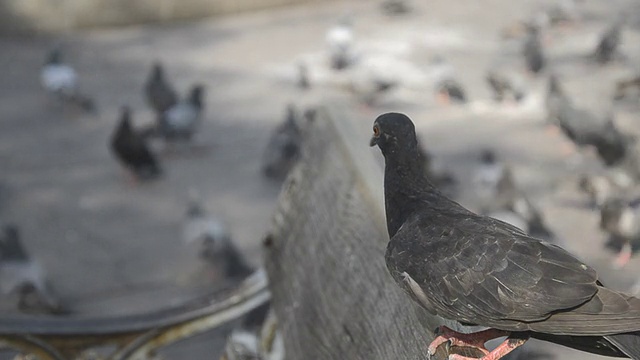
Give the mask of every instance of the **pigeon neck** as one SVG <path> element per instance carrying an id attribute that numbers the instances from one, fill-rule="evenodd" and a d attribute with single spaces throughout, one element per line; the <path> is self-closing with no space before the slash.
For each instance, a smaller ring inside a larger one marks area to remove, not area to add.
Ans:
<path id="1" fill-rule="evenodd" d="M 385 154 L 386 161 L 384 187 L 385 185 L 385 203 L 388 233 L 391 238 L 415 210 L 426 203 L 435 203 L 440 195 L 433 185 L 426 179 L 417 148 L 414 148 L 410 151 L 392 152 Z"/>

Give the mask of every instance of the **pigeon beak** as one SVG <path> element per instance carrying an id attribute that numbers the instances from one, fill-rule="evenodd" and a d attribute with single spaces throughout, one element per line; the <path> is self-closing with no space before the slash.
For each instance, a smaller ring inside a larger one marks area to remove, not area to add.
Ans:
<path id="1" fill-rule="evenodd" d="M 370 141 L 369 145 L 372 147 L 376 145 L 377 145 L 378 141 L 378 137 L 373 136 L 370 140 Z"/>

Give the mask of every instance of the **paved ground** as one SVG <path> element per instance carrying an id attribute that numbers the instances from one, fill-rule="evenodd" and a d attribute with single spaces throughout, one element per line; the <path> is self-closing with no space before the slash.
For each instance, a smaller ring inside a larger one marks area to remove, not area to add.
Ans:
<path id="1" fill-rule="evenodd" d="M 613 271 L 609 265 L 614 255 L 602 247 L 604 236 L 597 228 L 597 214 L 577 205 L 585 200 L 575 191 L 577 173 L 597 167 L 591 158 L 577 164 L 560 152 L 566 140 L 544 133 L 542 109 L 545 81 L 524 76 L 532 92 L 523 106 L 494 105 L 484 81 L 484 70 L 497 63 L 516 72 L 523 72 L 518 40 L 501 40 L 498 31 L 544 6 L 545 2 L 497 0 L 479 2 L 434 0 L 424 3 L 415 1 L 416 11 L 406 16 L 390 18 L 381 14 L 375 1 L 341 2 L 274 10 L 198 23 L 92 31 L 55 38 L 0 38 L 0 122 L 0 185 L 0 220 L 16 222 L 22 229 L 25 244 L 46 269 L 58 294 L 80 313 L 128 313 L 160 307 L 197 294 L 210 284 L 192 248 L 179 241 L 188 189 L 198 188 L 210 210 L 228 223 L 242 249 L 255 265 L 260 262 L 259 242 L 268 227 L 280 185 L 264 180 L 259 173 L 260 158 L 271 128 L 282 119 L 285 103 L 311 104 L 327 96 L 337 96 L 352 102 L 363 130 L 368 132 L 375 115 L 387 110 L 406 111 L 416 122 L 424 142 L 438 159 L 462 178 L 468 178 L 479 148 L 490 147 L 515 166 L 516 175 L 543 210 L 551 227 L 571 250 L 598 269 L 607 285 L 626 290 L 636 281 L 640 263 L 636 258 L 625 271 Z M 151 114 L 144 104 L 141 87 L 153 60 L 163 60 L 169 76 L 182 93 L 195 81 L 207 84 L 205 127 L 197 140 L 207 151 L 196 155 L 184 153 L 164 158 L 166 177 L 157 183 L 131 187 L 105 146 L 122 104 L 131 105 L 140 124 L 150 121 Z M 623 51 L 629 59 L 601 68 L 584 59 L 601 31 L 622 8 L 637 22 L 638 6 L 629 1 L 584 0 L 585 23 L 548 31 L 545 45 L 554 68 L 578 104 L 601 114 L 611 109 L 612 80 L 633 73 L 640 55 L 640 33 L 637 27 L 625 28 Z M 402 85 L 371 108 L 362 107 L 343 86 L 360 77 L 363 66 L 337 75 L 327 68 L 324 38 L 326 30 L 345 12 L 354 15 L 356 46 L 364 65 L 370 60 L 400 79 Z M 39 88 L 38 71 L 48 48 L 60 41 L 68 51 L 66 59 L 78 69 L 82 89 L 96 97 L 100 112 L 96 117 L 72 114 L 51 103 Z M 452 63 L 471 100 L 468 105 L 447 107 L 436 104 L 427 61 L 437 53 Z M 194 358 L 211 358 L 221 346 L 204 336 L 166 353 L 166 358 L 183 358 L 188 350 Z M 293 86 L 297 62 L 308 62 L 314 88 L 303 93 Z M 628 107 L 615 109 L 620 124 L 634 132 L 640 131 L 637 112 Z M 589 357 L 569 350 L 550 348 L 563 358 Z M 464 192 L 460 200 L 472 207 L 476 205 Z"/>

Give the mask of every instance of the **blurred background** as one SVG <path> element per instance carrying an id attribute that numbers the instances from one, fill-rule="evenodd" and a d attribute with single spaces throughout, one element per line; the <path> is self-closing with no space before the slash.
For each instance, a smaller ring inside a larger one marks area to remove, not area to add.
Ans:
<path id="1" fill-rule="evenodd" d="M 639 201 L 640 153 L 635 140 L 640 131 L 640 3 L 632 0 L 413 1 L 195 0 L 127 1 L 75 0 L 0 0 L 0 185 L 0 313 L 27 312 L 59 316 L 122 315 L 151 311 L 201 296 L 244 277 L 261 264 L 260 244 L 268 228 L 282 181 L 298 157 L 304 128 L 317 104 L 338 101 L 350 106 L 356 125 L 368 134 L 375 116 L 388 111 L 405 112 L 415 121 L 425 153 L 425 172 L 449 194 L 469 208 L 504 219 L 544 239 L 558 243 L 596 268 L 607 286 L 638 294 L 640 262 L 634 252 L 640 245 Z M 219 358 L 226 335 L 205 334 L 169 348 L 161 358 Z M 545 356 L 590 357 L 577 352 L 545 345 Z"/>

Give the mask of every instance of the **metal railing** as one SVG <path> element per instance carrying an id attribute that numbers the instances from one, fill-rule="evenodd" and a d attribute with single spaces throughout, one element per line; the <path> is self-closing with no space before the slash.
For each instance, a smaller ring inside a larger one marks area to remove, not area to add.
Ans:
<path id="1" fill-rule="evenodd" d="M 86 350 L 100 346 L 115 346 L 116 350 L 105 358 L 112 360 L 135 360 L 146 359 L 152 353 L 162 347 L 178 341 L 216 328 L 245 314 L 270 300 L 267 278 L 264 270 L 260 269 L 246 279 L 236 288 L 216 294 L 204 299 L 197 299 L 179 306 L 150 313 L 128 316 L 86 318 L 62 317 L 42 317 L 27 315 L 13 315 L 0 317 L 0 347 L 13 349 L 23 354 L 31 354 L 42 360 L 62 360 L 78 358 Z"/>

